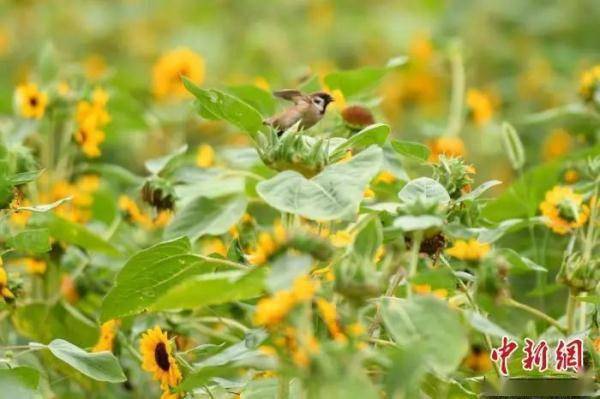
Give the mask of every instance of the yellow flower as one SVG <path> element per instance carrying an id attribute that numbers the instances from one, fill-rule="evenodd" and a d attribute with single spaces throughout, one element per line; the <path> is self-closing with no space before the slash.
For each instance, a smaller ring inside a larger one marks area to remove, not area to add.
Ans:
<path id="1" fill-rule="evenodd" d="M 256 245 L 253 249 L 250 249 L 246 255 L 249 263 L 258 266 L 265 264 L 273 254 L 275 254 L 280 247 L 284 244 L 287 239 L 287 233 L 279 220 L 274 222 L 272 234 L 265 232 L 259 233 Z"/>
<path id="2" fill-rule="evenodd" d="M 340 230 L 330 236 L 330 240 L 332 244 L 336 247 L 344 247 L 349 245 L 353 240 L 353 236 L 349 231 L 345 230 Z"/>
<path id="3" fill-rule="evenodd" d="M 72 277 L 67 274 L 61 275 L 60 286 L 60 291 L 64 299 L 71 304 L 75 304 L 79 299 L 79 294 L 75 283 Z"/>
<path id="4" fill-rule="evenodd" d="M 204 240 L 202 246 L 202 250 L 203 254 L 208 255 L 215 253 L 225 257 L 227 256 L 227 248 L 223 242 L 220 238 L 211 238 Z"/>
<path id="5" fill-rule="evenodd" d="M 464 142 L 458 137 L 443 137 L 443 136 L 428 141 L 427 144 L 431 151 L 429 159 L 432 162 L 437 162 L 440 155 L 444 155 L 448 156 L 457 157 L 464 156 L 466 152 L 465 149 Z"/>
<path id="6" fill-rule="evenodd" d="M 335 90 L 330 91 L 332 96 L 334 100 L 330 106 L 332 106 L 339 111 L 342 111 L 345 107 L 346 109 L 346 102 L 345 98 L 343 94 L 339 89 L 335 89 Z"/>
<path id="7" fill-rule="evenodd" d="M 564 155 L 568 153 L 571 149 L 573 145 L 573 140 L 570 134 L 566 130 L 562 129 L 555 129 L 547 136 L 542 145 L 542 157 L 544 161 L 549 161 L 555 159 Z"/>
<path id="8" fill-rule="evenodd" d="M 42 260 L 37 260 L 33 258 L 28 257 L 22 258 L 14 261 L 14 263 L 25 267 L 28 274 L 44 274 L 47 268 L 46 262 Z"/>
<path id="9" fill-rule="evenodd" d="M 434 51 L 432 43 L 428 34 L 420 33 L 412 38 L 409 45 L 409 51 L 410 59 L 422 64 L 427 63 L 431 60 L 434 54 Z"/>
<path id="10" fill-rule="evenodd" d="M 309 276 L 305 275 L 295 279 L 291 290 L 281 290 L 274 293 L 271 297 L 262 299 L 257 303 L 253 319 L 254 324 L 271 328 L 275 327 L 282 322 L 289 312 L 293 309 L 296 304 L 311 300 L 317 288 L 317 283 L 311 280 Z"/>
<path id="11" fill-rule="evenodd" d="M 10 220 L 13 225 L 20 227 L 26 226 L 31 216 L 31 211 L 22 210 L 18 211 L 19 210 L 14 210 L 10 215 Z M 21 204 L 16 204 L 15 208 L 22 207 L 26 207 L 31 205 L 30 200 L 24 199 Z M 12 204 L 11 207 L 12 209 Z"/>
<path id="12" fill-rule="evenodd" d="M 344 334 L 342 334 L 340 326 L 338 322 L 338 317 L 335 304 L 332 303 L 322 298 L 318 298 L 316 301 L 317 307 L 330 333 L 335 340 L 345 340 Z"/>
<path id="13" fill-rule="evenodd" d="M 177 48 L 162 55 L 153 67 L 153 92 L 157 99 L 174 98 L 184 98 L 190 95 L 182 84 L 181 76 L 185 76 L 191 81 L 196 84 L 200 84 L 204 81 L 205 73 L 205 67 L 203 58 L 198 54 L 187 48 Z"/>
<path id="14" fill-rule="evenodd" d="M 76 182 L 77 189 L 85 193 L 91 194 L 97 191 L 100 185 L 100 179 L 98 175 L 89 174 L 81 176 Z"/>
<path id="15" fill-rule="evenodd" d="M 383 170 L 385 171 L 382 171 L 377 175 L 375 179 L 375 183 L 383 183 L 390 184 L 395 182 L 396 178 L 394 174 L 393 174 L 389 171 Z"/>
<path id="16" fill-rule="evenodd" d="M 65 97 L 69 96 L 71 93 L 71 88 L 67 81 L 60 81 L 57 85 L 57 91 L 60 96 Z"/>
<path id="17" fill-rule="evenodd" d="M 82 150 L 86 156 L 92 158 L 100 156 L 101 152 L 99 146 L 105 139 L 104 126 L 110 122 L 110 117 L 105 107 L 108 101 L 108 95 L 106 91 L 101 88 L 97 88 L 92 92 L 91 101 L 82 100 L 77 103 L 76 120 L 78 126 L 74 136 L 76 142 L 81 146 Z"/>
<path id="18" fill-rule="evenodd" d="M 466 101 L 471 113 L 474 123 L 480 126 L 484 125 L 492 119 L 494 108 L 493 100 L 490 95 L 481 90 L 475 89 L 469 89 L 467 92 L 467 97 Z"/>
<path id="19" fill-rule="evenodd" d="M 367 199 L 376 197 L 375 196 L 375 192 L 369 187 L 368 187 L 364 190 L 363 195 L 363 197 Z"/>
<path id="20" fill-rule="evenodd" d="M 8 277 L 6 271 L 3 267 L 2 259 L 0 257 L 0 295 L 6 300 L 10 300 L 14 298 L 14 294 L 12 292 L 8 287 Z"/>
<path id="21" fill-rule="evenodd" d="M 167 335 L 159 326 L 155 327 L 146 331 L 142 336 L 140 344 L 140 350 L 142 357 L 142 369 L 153 374 L 153 379 L 160 381 L 161 387 L 165 389 L 176 386 L 181 382 L 182 376 L 174 357 L 173 357 Z"/>
<path id="22" fill-rule="evenodd" d="M 269 327 L 273 327 L 279 324 L 295 305 L 296 303 L 294 296 L 290 291 L 279 291 L 274 293 L 272 297 L 262 299 L 257 303 L 255 312 L 253 318 L 254 325 Z"/>
<path id="23" fill-rule="evenodd" d="M 540 205 L 540 209 L 545 219 L 545 224 L 558 234 L 565 234 L 585 224 L 589 215 L 589 207 L 583 203 L 583 199 L 582 195 L 574 193 L 570 187 L 562 186 L 556 186 L 546 193 L 544 201 Z"/>
<path id="24" fill-rule="evenodd" d="M 448 292 L 447 290 L 442 288 L 433 290 L 432 289 L 431 285 L 427 284 L 413 284 L 412 287 L 413 292 L 414 292 L 421 295 L 425 295 L 430 294 L 440 299 L 444 299 L 448 297 Z"/>
<path id="25" fill-rule="evenodd" d="M 254 78 L 254 85 L 259 88 L 265 91 L 270 91 L 270 85 L 268 81 L 263 77 L 262 76 L 258 76 Z"/>
<path id="26" fill-rule="evenodd" d="M 33 83 L 27 83 L 18 86 L 16 90 L 16 98 L 19 112 L 24 118 L 40 119 L 44 114 L 48 99 L 46 92 L 39 91 L 37 85 Z"/>
<path id="27" fill-rule="evenodd" d="M 125 213 L 131 221 L 139 225 L 147 230 L 151 230 L 164 227 L 170 220 L 172 216 L 171 212 L 167 210 L 161 210 L 153 220 L 149 215 L 145 213 L 138 207 L 137 203 L 127 196 L 123 195 L 119 197 L 118 203 L 119 209 Z"/>
<path id="28" fill-rule="evenodd" d="M 182 396 L 178 393 L 173 393 L 169 390 L 171 389 L 165 388 L 167 389 L 164 389 L 160 398 L 161 399 L 178 399 Z"/>
<path id="29" fill-rule="evenodd" d="M 580 78 L 580 88 L 579 90 L 581 95 L 584 100 L 589 102 L 594 100 L 595 92 L 597 90 L 600 79 L 600 65 L 597 65 L 583 72 Z"/>
<path id="30" fill-rule="evenodd" d="M 115 338 L 120 324 L 120 320 L 116 319 L 112 319 L 102 324 L 100 328 L 100 333 L 97 344 L 92 348 L 92 352 L 96 352 L 107 351 L 112 352 Z"/>
<path id="31" fill-rule="evenodd" d="M 206 144 L 201 144 L 198 148 L 196 159 L 196 165 L 201 168 L 207 168 L 213 166 L 214 163 L 215 153 L 214 149 L 210 145 Z"/>
<path id="32" fill-rule="evenodd" d="M 97 54 L 91 54 L 83 61 L 83 65 L 86 77 L 90 80 L 97 80 L 103 77 L 107 70 L 107 65 L 105 59 L 101 55 Z"/>
<path id="33" fill-rule="evenodd" d="M 569 184 L 573 184 L 580 180 L 580 175 L 578 171 L 574 169 L 569 169 L 564 172 L 563 178 L 565 182 Z"/>
<path id="34" fill-rule="evenodd" d="M 464 361 L 464 365 L 476 373 L 484 373 L 491 369 L 493 365 L 490 358 L 489 352 L 486 351 L 478 345 L 473 345 L 469 354 Z"/>
<path id="35" fill-rule="evenodd" d="M 477 261 L 484 257 L 490 250 L 491 248 L 490 244 L 486 243 L 481 243 L 475 239 L 470 239 L 468 240 L 458 240 L 453 243 L 452 247 L 448 248 L 446 251 L 447 254 L 458 259 L 470 261 Z"/>

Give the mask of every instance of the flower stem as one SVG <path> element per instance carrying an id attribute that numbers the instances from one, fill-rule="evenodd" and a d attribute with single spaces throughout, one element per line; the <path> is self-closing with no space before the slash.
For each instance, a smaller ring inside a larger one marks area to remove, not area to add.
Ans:
<path id="1" fill-rule="evenodd" d="M 575 328 L 575 313 L 577 306 L 577 301 L 572 291 L 570 291 L 568 297 L 567 301 L 566 314 L 566 325 L 567 323 L 566 332 L 567 334 L 571 334 Z"/>
<path id="2" fill-rule="evenodd" d="M 517 301 L 511 298 L 505 299 L 505 304 L 522 310 L 527 312 L 532 315 L 538 318 L 547 322 L 562 332 L 566 331 L 565 327 L 559 322 L 545 313 L 537 309 L 523 303 Z"/>

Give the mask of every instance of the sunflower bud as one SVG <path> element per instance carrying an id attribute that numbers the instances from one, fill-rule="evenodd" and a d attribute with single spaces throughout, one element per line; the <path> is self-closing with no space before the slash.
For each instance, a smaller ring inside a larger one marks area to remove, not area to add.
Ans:
<path id="1" fill-rule="evenodd" d="M 469 192 L 473 181 L 472 175 L 475 173 L 474 167 L 466 163 L 462 158 L 456 157 L 447 157 L 442 154 L 439 158 L 439 163 L 434 166 L 434 179 L 438 180 L 447 190 L 451 198 L 456 199 L 460 197 L 465 192 Z"/>
<path id="2" fill-rule="evenodd" d="M 568 286 L 573 290 L 577 292 L 593 292 L 600 283 L 600 262 L 598 259 L 594 259 L 586 261 L 579 254 L 575 254 L 568 258 L 566 262 L 557 275 L 557 281 Z"/>
<path id="3" fill-rule="evenodd" d="M 175 196 L 171 183 L 164 179 L 157 177 L 152 177 L 147 180 L 141 190 L 141 196 L 143 201 L 153 206 L 158 210 L 171 210 L 174 208 Z"/>
<path id="4" fill-rule="evenodd" d="M 357 105 L 353 105 L 347 107 L 342 110 L 341 115 L 344 121 L 348 128 L 352 130 L 360 130 L 365 127 L 374 124 L 375 122 L 373 115 L 369 109 L 365 107 Z"/>

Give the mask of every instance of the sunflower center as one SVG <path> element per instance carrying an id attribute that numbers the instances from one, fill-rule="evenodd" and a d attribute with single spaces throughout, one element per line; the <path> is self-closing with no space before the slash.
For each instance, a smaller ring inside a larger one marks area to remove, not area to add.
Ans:
<path id="1" fill-rule="evenodd" d="M 38 102 L 38 100 L 36 96 L 33 96 L 29 98 L 29 102 L 30 106 L 35 107 L 37 106 Z"/>
<path id="2" fill-rule="evenodd" d="M 169 371 L 170 367 L 169 357 L 166 346 L 163 342 L 159 342 L 156 346 L 154 352 L 155 360 L 159 367 L 164 371 Z"/>
<path id="3" fill-rule="evenodd" d="M 577 220 L 578 214 L 578 208 L 576 204 L 569 200 L 564 200 L 558 204 L 559 217 L 564 220 L 570 222 Z"/>

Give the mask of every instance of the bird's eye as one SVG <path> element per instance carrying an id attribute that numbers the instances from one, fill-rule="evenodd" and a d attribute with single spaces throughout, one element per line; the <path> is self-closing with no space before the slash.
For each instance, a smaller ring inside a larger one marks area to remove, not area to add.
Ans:
<path id="1" fill-rule="evenodd" d="M 315 97 L 317 98 L 314 98 L 313 103 L 314 101 L 315 105 L 322 106 L 323 104 L 323 99 L 319 97 Z"/>

